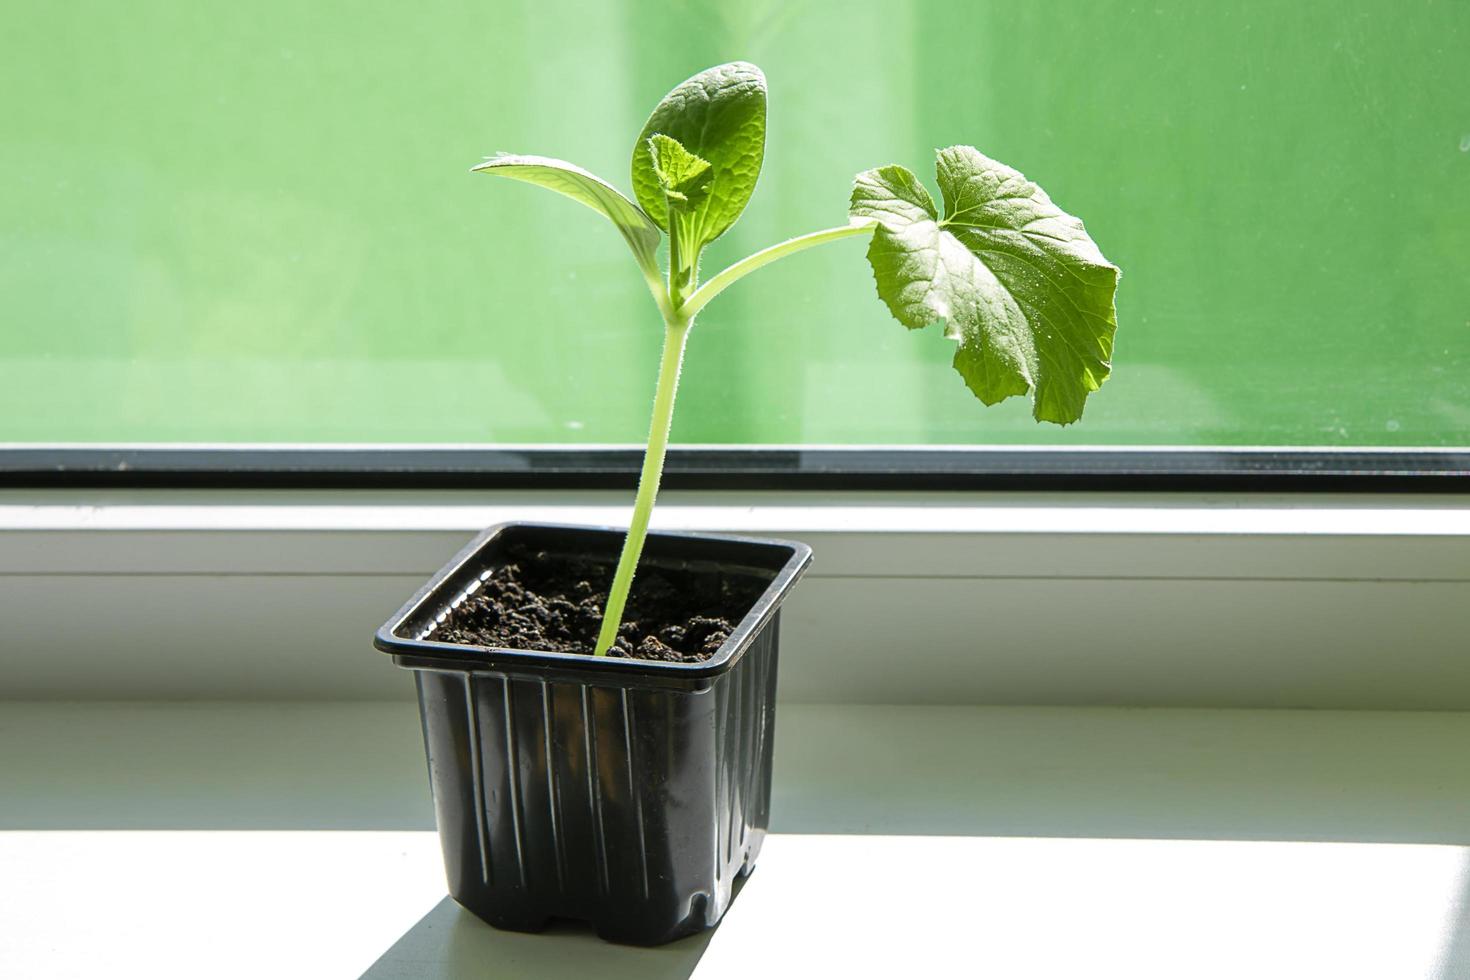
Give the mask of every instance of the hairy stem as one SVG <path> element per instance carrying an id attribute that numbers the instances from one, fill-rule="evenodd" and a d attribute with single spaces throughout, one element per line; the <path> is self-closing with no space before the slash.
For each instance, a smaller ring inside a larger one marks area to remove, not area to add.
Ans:
<path id="1" fill-rule="evenodd" d="M 681 316 L 691 319 L 717 295 L 730 285 L 752 272 L 774 261 L 821 244 L 846 238 L 872 234 L 877 222 L 866 221 L 810 233 L 782 242 L 757 252 L 733 264 L 704 283 L 678 309 Z"/>
<path id="2" fill-rule="evenodd" d="M 667 318 L 664 344 L 647 447 L 641 473 L 632 516 L 607 601 L 594 653 L 599 656 L 605 655 L 616 639 L 646 536 L 661 478 L 671 425 L 679 377 L 688 332 L 692 324 L 692 317 Z"/>
<path id="3" fill-rule="evenodd" d="M 728 267 L 685 298 L 684 288 L 695 285 L 698 252 L 687 254 L 687 243 L 670 209 L 670 264 L 666 294 L 649 282 L 665 318 L 666 332 L 649 436 L 632 516 L 605 607 L 594 654 L 603 657 L 616 640 L 646 536 L 662 474 L 686 339 L 696 314 L 715 296 L 742 277 L 776 260 L 830 241 L 871 234 L 875 222 L 864 222 L 828 229 L 794 238 L 758 252 Z"/>

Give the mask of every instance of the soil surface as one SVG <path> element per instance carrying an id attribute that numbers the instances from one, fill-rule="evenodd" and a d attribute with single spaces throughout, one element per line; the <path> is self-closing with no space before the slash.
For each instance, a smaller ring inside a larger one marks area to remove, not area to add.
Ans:
<path id="1" fill-rule="evenodd" d="M 614 568 L 611 562 L 512 547 L 505 562 L 427 638 L 437 641 L 515 649 L 592 654 Z M 610 656 L 693 664 L 711 658 L 764 591 L 764 584 L 752 576 L 664 568 L 640 564 L 616 643 L 609 652 Z"/>

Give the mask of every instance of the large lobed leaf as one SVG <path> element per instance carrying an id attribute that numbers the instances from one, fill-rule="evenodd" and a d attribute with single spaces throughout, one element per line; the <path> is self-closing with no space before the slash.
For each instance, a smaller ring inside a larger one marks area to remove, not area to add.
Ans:
<path id="1" fill-rule="evenodd" d="M 647 214 L 609 183 L 581 168 L 561 160 L 531 155 L 500 154 L 471 169 L 476 172 L 489 173 L 527 182 L 558 192 L 591 208 L 611 220 L 625 239 L 642 267 L 657 276 L 656 252 L 660 241 L 660 229 Z"/>
<path id="2" fill-rule="evenodd" d="M 650 139 L 658 134 L 673 138 L 687 153 L 709 163 L 708 191 L 698 203 L 691 202 L 688 212 L 694 240 L 688 244 L 696 251 L 723 234 L 737 220 L 752 195 L 763 162 L 766 116 L 766 83 L 763 73 L 755 65 L 739 62 L 708 68 L 677 86 L 655 107 L 633 148 L 632 181 L 636 199 L 661 230 L 670 230 L 664 187 L 654 167 Z"/>
<path id="3" fill-rule="evenodd" d="M 1081 418 L 1086 397 L 1108 378 L 1116 323 L 1114 297 L 1120 271 L 1105 259 L 1078 219 L 1059 209 L 1042 189 L 1018 172 L 968 146 L 955 146 L 938 152 L 937 178 L 945 206 L 942 218 L 923 184 L 907 168 L 892 166 L 864 172 L 856 178 L 849 211 L 854 218 L 877 222 L 868 253 L 880 296 L 898 321 L 913 330 L 943 320 L 945 336 L 958 342 L 953 364 L 973 393 L 988 405 L 1031 391 L 1035 419 L 1066 424 Z"/>

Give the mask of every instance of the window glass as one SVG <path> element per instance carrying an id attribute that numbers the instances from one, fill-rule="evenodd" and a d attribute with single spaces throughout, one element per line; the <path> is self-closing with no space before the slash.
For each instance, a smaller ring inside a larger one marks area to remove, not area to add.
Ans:
<path id="1" fill-rule="evenodd" d="M 860 241 L 831 244 L 758 273 L 719 297 L 691 336 L 674 439 L 703 443 L 1444 446 L 1470 443 L 1470 3 L 1441 0 L 1238 0 L 1225 4 L 1063 0 L 1047 3 L 746 0 L 731 2 L 493 0 L 321 0 L 56 2 L 11 0 L 0 15 L 0 442 L 640 442 L 645 434 L 662 328 L 639 275 L 614 231 L 589 211 L 535 188 L 467 173 L 469 166 L 499 149 L 565 157 L 626 188 L 631 142 L 657 98 L 696 69 L 738 57 L 763 66 L 772 90 L 766 167 L 746 217 L 707 253 L 705 273 L 778 239 L 843 222 L 851 176 L 868 167 L 902 162 L 931 182 L 933 148 L 968 141 L 1038 180 L 1123 269 L 1115 372 L 1076 427 L 1036 426 L 1020 398 L 987 411 L 964 389 L 938 331 L 905 332 L 876 299 Z"/>

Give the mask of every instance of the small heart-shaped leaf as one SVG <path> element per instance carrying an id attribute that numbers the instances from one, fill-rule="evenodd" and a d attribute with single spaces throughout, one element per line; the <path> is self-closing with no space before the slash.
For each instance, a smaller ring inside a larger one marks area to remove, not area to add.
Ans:
<path id="1" fill-rule="evenodd" d="M 689 209 L 703 202 L 708 193 L 712 178 L 710 162 L 690 153 L 676 140 L 664 134 L 656 134 L 649 139 L 651 163 L 666 200 L 678 209 Z"/>

